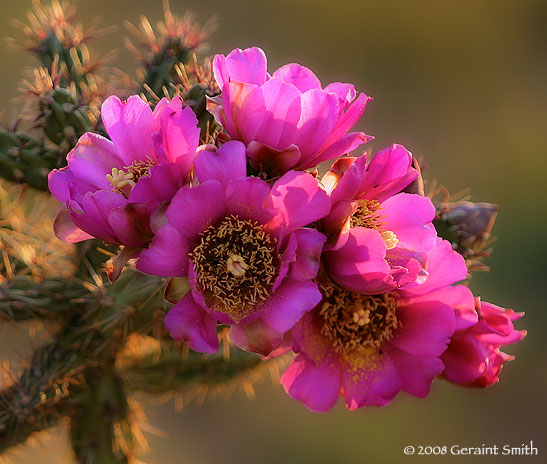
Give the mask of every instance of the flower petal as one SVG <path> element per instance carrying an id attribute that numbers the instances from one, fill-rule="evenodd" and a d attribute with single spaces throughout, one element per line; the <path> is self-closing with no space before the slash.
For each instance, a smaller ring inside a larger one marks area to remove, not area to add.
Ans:
<path id="1" fill-rule="evenodd" d="M 172 224 L 166 224 L 157 233 L 148 249 L 143 249 L 136 267 L 141 271 L 152 275 L 179 277 L 187 275 L 189 245 L 187 241 L 179 231 Z"/>
<path id="2" fill-rule="evenodd" d="M 291 265 L 289 274 L 292 279 L 303 281 L 312 279 L 316 277 L 319 270 L 322 250 L 327 238 L 325 235 L 314 229 L 305 228 L 296 231 L 295 234 L 297 240 L 296 259 Z"/>
<path id="3" fill-rule="evenodd" d="M 218 351 L 219 344 L 216 329 L 216 321 L 198 305 L 194 301 L 191 294 L 186 294 L 186 296 L 177 304 L 171 308 L 165 319 L 165 324 L 172 338 L 185 342 L 194 350 L 203 353 L 214 353 Z"/>
<path id="4" fill-rule="evenodd" d="M 244 350 L 262 355 L 267 356 L 280 346 L 283 340 L 283 334 L 271 328 L 267 322 L 260 318 L 250 323 L 241 322 L 232 326 L 230 330 L 230 339 L 235 345 Z"/>
<path id="5" fill-rule="evenodd" d="M 200 182 L 205 182 L 208 180 L 216 180 L 225 186 L 228 181 L 246 176 L 246 149 L 243 143 L 236 141 L 231 141 L 221 146 L 215 153 L 205 150 L 200 151 L 196 156 L 194 163 L 196 174 Z"/>
<path id="6" fill-rule="evenodd" d="M 101 112 L 102 120 L 106 130 L 117 149 L 119 156 L 126 165 L 130 165 L 134 160 L 146 160 L 147 157 L 154 156 L 154 147 L 152 138 L 152 134 L 155 130 L 152 112 L 149 105 L 136 95 L 131 96 L 124 104 L 118 97 L 114 95 L 107 98 L 104 102 L 101 108 Z"/>
<path id="7" fill-rule="evenodd" d="M 272 77 L 280 79 L 295 86 L 301 93 L 311 89 L 321 89 L 321 83 L 320 81 L 311 70 L 297 63 L 291 63 L 280 68 L 275 71 Z"/>
<path id="8" fill-rule="evenodd" d="M 275 330 L 284 333 L 291 329 L 302 316 L 306 312 L 314 308 L 321 301 L 322 296 L 316 283 L 309 281 L 301 282 L 289 279 L 285 279 L 271 297 L 263 304 L 261 308 L 264 312 L 262 318 Z"/>
<path id="9" fill-rule="evenodd" d="M 289 396 L 304 403 L 310 410 L 318 412 L 325 412 L 331 409 L 335 404 L 340 394 L 341 386 L 341 377 L 340 372 L 336 365 L 329 363 L 320 363 L 316 364 L 300 354 L 292 363 L 283 374 L 281 378 L 281 383 Z"/>

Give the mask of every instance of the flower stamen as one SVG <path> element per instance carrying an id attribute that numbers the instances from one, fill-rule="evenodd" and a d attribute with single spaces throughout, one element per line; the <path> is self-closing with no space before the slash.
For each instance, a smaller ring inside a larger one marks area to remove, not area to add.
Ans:
<path id="1" fill-rule="evenodd" d="M 259 308 L 269 297 L 278 272 L 279 256 L 276 247 L 276 239 L 265 232 L 260 224 L 254 221 L 240 219 L 237 215 L 224 218 L 219 224 L 212 225 L 200 234 L 199 243 L 190 254 L 197 277 L 197 282 L 209 306 L 215 310 L 227 314 L 236 322 L 243 319 Z"/>
<path id="2" fill-rule="evenodd" d="M 396 294 L 392 292 L 376 295 L 362 295 L 333 285 L 323 289 L 324 297 L 322 306 L 319 312 L 323 319 L 322 334 L 329 338 L 336 352 L 349 355 L 359 352 L 364 352 L 371 349 L 377 349 L 386 341 L 391 339 L 395 330 L 399 325 L 396 315 L 397 300 Z"/>

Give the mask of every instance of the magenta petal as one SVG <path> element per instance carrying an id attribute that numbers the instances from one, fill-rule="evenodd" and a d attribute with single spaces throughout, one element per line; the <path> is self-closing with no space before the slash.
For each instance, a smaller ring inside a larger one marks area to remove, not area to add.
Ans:
<path id="1" fill-rule="evenodd" d="M 269 355 L 280 346 L 283 340 L 283 334 L 273 329 L 262 319 L 258 319 L 249 323 L 241 322 L 232 326 L 230 330 L 230 339 L 235 345 L 244 350 L 265 356 Z"/>
<path id="2" fill-rule="evenodd" d="M 432 382 L 439 375 L 443 372 L 444 366 L 443 362 L 437 357 L 425 357 L 415 356 L 404 351 L 398 349 L 387 344 L 383 349 L 389 356 L 398 371 L 401 381 L 401 388 L 408 393 L 417 397 L 424 398 L 429 394 Z"/>
<path id="3" fill-rule="evenodd" d="M 355 87 L 351 84 L 335 82 L 326 86 L 323 90 L 330 93 L 336 94 L 339 100 L 340 112 L 343 112 L 351 103 L 355 99 L 356 95 Z"/>
<path id="4" fill-rule="evenodd" d="M 460 384 L 468 384 L 474 381 L 480 377 L 486 372 L 487 368 L 488 350 L 476 338 L 471 335 L 466 335 L 462 337 L 455 337 L 451 342 L 446 352 L 442 355 L 442 359 L 445 365 L 444 375 L 449 381 Z"/>
<path id="5" fill-rule="evenodd" d="M 48 187 L 53 196 L 59 201 L 64 202 L 69 201 L 71 197 L 69 185 L 74 182 L 74 176 L 68 166 L 60 169 L 55 169 L 50 172 L 48 176 Z"/>
<path id="6" fill-rule="evenodd" d="M 272 188 L 270 200 L 271 204 L 279 213 L 279 217 L 274 220 L 284 224 L 286 232 L 288 233 L 305 226 L 327 215 L 330 210 L 330 199 L 326 192 L 319 187 L 318 181 L 309 174 L 304 172 L 300 172 L 290 171 L 278 180 Z"/>
<path id="7" fill-rule="evenodd" d="M 81 229 L 93 236 L 101 239 L 109 243 L 121 244 L 116 233 L 107 220 L 110 213 L 113 209 L 126 206 L 127 201 L 123 196 L 116 193 L 99 190 L 93 193 L 89 192 L 83 196 L 81 206 L 84 214 L 77 213 L 77 206 L 76 202 L 69 202 L 69 210 L 76 225 Z"/>
<path id="8" fill-rule="evenodd" d="M 318 164 L 324 161 L 333 159 L 351 152 L 363 144 L 373 140 L 373 137 L 367 135 L 363 132 L 353 132 L 348 134 L 347 134 L 335 142 L 317 156 L 313 158 L 313 163 Z"/>
<path id="9" fill-rule="evenodd" d="M 398 240 L 397 247 L 413 251 L 427 252 L 436 246 L 436 231 L 431 222 L 435 217 L 435 207 L 429 198 L 414 194 L 400 193 L 389 198 L 381 204 L 381 209 L 382 221 L 386 224 L 385 228 L 395 234 Z"/>
<path id="10" fill-rule="evenodd" d="M 289 396 L 304 403 L 310 410 L 318 412 L 325 412 L 331 409 L 335 404 L 340 394 L 341 386 L 341 377 L 339 369 L 335 364 L 326 362 L 315 364 L 304 356 L 299 354 L 281 377 L 281 383 Z"/>
<path id="11" fill-rule="evenodd" d="M 386 291 L 395 286 L 390 274 L 390 267 L 385 258 L 387 245 L 377 230 L 358 227 L 354 227 L 347 234 L 347 241 L 337 251 L 324 251 L 324 260 L 327 271 L 339 284 L 355 292 L 367 294 L 373 294 Z"/>
<path id="12" fill-rule="evenodd" d="M 273 213 L 270 209 L 265 207 L 265 202 L 270 190 L 266 182 L 256 177 L 246 177 L 231 181 L 227 184 L 226 191 L 226 209 L 227 215 L 234 215 L 244 219 L 248 219 L 258 221 L 262 225 L 272 218 Z"/>
<path id="13" fill-rule="evenodd" d="M 361 117 L 365 109 L 368 102 L 373 99 L 361 93 L 357 98 L 339 119 L 328 137 L 325 141 L 322 147 L 322 151 L 329 147 L 337 140 L 343 137 L 356 123 Z"/>
<path id="14" fill-rule="evenodd" d="M 215 77 L 221 89 L 230 81 L 248 82 L 258 85 L 263 85 L 267 78 L 267 63 L 266 56 L 263 50 L 257 47 L 253 47 L 242 50 L 240 49 L 234 49 L 226 58 L 222 55 L 215 55 L 213 62 L 213 69 Z"/>
<path id="15" fill-rule="evenodd" d="M 292 144 L 297 130 L 301 112 L 301 94 L 294 86 L 277 79 L 271 79 L 262 86 L 256 88 L 249 92 L 242 92 L 243 98 L 238 104 L 237 113 L 232 112 L 241 138 L 248 143 L 256 141 L 282 151 Z M 231 88 L 235 88 L 232 84 Z"/>
<path id="16" fill-rule="evenodd" d="M 225 186 L 228 181 L 246 176 L 246 149 L 243 143 L 236 141 L 231 141 L 221 146 L 215 153 L 205 150 L 200 151 L 196 156 L 194 163 L 196 174 L 200 182 L 205 182 L 208 180 L 216 180 Z"/>
<path id="17" fill-rule="evenodd" d="M 259 142 L 253 141 L 247 144 L 247 154 L 251 167 L 260 172 L 266 172 L 276 176 L 282 174 L 295 166 L 301 158 L 301 154 L 299 148 L 293 144 L 282 150 L 278 150 Z"/>
<path id="18" fill-rule="evenodd" d="M 161 148 L 164 150 L 159 150 L 166 158 L 161 161 L 170 163 L 177 162 L 181 167 L 183 171 L 183 176 L 186 177 L 190 171 L 195 152 L 199 144 L 200 130 L 197 125 L 198 121 L 193 110 L 189 106 L 176 112 L 167 107 L 160 113 L 161 141 Z"/>
<path id="19" fill-rule="evenodd" d="M 144 160 L 150 156 L 154 157 L 154 149 L 152 135 L 155 129 L 152 112 L 149 105 L 138 96 L 135 95 L 130 97 L 124 104 L 117 96 L 110 96 L 104 102 L 101 108 L 101 112 L 102 120 L 106 130 L 114 144 L 120 157 L 126 165 L 130 165 L 134 160 Z"/>
<path id="20" fill-rule="evenodd" d="M 143 249 L 136 267 L 141 271 L 152 275 L 179 277 L 187 275 L 189 246 L 187 241 L 177 229 L 170 224 L 167 224 L 159 230 L 148 249 Z"/>
<path id="21" fill-rule="evenodd" d="M 92 239 L 93 237 L 80 229 L 75 224 L 65 205 L 62 205 L 54 221 L 54 231 L 56 236 L 61 240 L 67 243 L 77 243 L 88 239 Z"/>
<path id="22" fill-rule="evenodd" d="M 316 283 L 309 281 L 301 282 L 289 279 L 286 279 L 261 308 L 264 312 L 263 319 L 275 330 L 284 333 L 291 329 L 302 316 L 306 312 L 314 308 L 321 301 L 322 296 Z"/>
<path id="23" fill-rule="evenodd" d="M 67 160 L 71 171 L 78 180 L 82 180 L 87 183 L 98 189 L 112 190 L 112 186 L 105 176 L 111 174 L 114 167 L 120 169 L 124 167 L 124 163 L 117 155 L 114 144 L 109 140 L 97 134 L 90 133 L 86 133 L 80 137 L 76 145 L 67 156 Z"/>
<path id="24" fill-rule="evenodd" d="M 389 358 L 386 354 L 380 354 L 374 351 L 370 353 L 364 353 L 360 356 L 364 357 L 356 362 L 357 366 L 346 365 L 343 371 L 343 378 L 344 398 L 348 409 L 355 410 L 364 406 L 384 406 L 389 404 L 401 389 L 401 380 L 397 370 Z"/>
<path id="25" fill-rule="evenodd" d="M 184 298 L 177 304 L 171 308 L 165 319 L 165 324 L 172 338 L 182 341 L 188 344 L 193 350 L 204 353 L 213 353 L 217 352 L 219 345 L 216 329 L 216 321 L 206 312 L 201 307 L 195 303 L 190 294 L 186 294 Z"/>
<path id="26" fill-rule="evenodd" d="M 145 203 L 132 203 L 116 208 L 111 209 L 107 216 L 108 222 L 117 235 L 120 244 L 133 247 L 137 247 L 142 246 L 152 240 L 153 236 L 150 227 L 150 216 L 158 205 L 158 201 L 150 201 Z"/>
<path id="27" fill-rule="evenodd" d="M 406 187 L 416 179 L 418 172 L 412 166 L 412 155 L 403 145 L 393 144 L 392 146 L 377 153 L 368 164 L 361 189 L 363 193 L 363 198 L 376 200 L 382 202 L 391 196 L 401 192 Z"/>
<path id="28" fill-rule="evenodd" d="M 322 250 L 327 238 L 325 235 L 314 229 L 305 228 L 296 231 L 295 234 L 297 240 L 296 261 L 291 264 L 290 269 L 290 278 L 297 280 L 310 280 L 316 277 L 319 270 Z"/>
<path id="29" fill-rule="evenodd" d="M 422 301 L 415 303 L 408 303 L 403 300 L 399 302 L 397 310 L 397 318 L 400 324 L 396 330 L 390 342 L 393 346 L 416 356 L 440 356 L 445 350 L 455 329 L 455 318 L 453 309 L 448 305 L 440 301 Z"/>
<path id="30" fill-rule="evenodd" d="M 467 274 L 467 268 L 464 258 L 452 248 L 451 243 L 438 237 L 436 240 L 436 245 L 428 254 L 428 258 L 427 271 L 429 275 L 425 283 L 413 287 L 401 292 L 401 294 L 406 296 L 423 295 L 465 279 Z"/>
<path id="31" fill-rule="evenodd" d="M 439 301 L 452 307 L 455 313 L 455 330 L 458 331 L 472 327 L 478 322 L 478 315 L 475 309 L 475 301 L 472 293 L 470 289 L 463 285 L 459 285 L 451 287 L 445 287 L 430 293 L 405 300 L 417 305 L 420 301 Z"/>
<path id="32" fill-rule="evenodd" d="M 299 147 L 302 154 L 302 158 L 299 165 L 301 169 L 315 166 L 313 162 L 310 165 L 311 160 L 317 156 L 334 128 L 336 123 L 338 102 L 336 96 L 332 94 L 326 93 L 318 89 L 312 89 L 300 95 L 301 112 L 297 130 L 293 143 Z M 345 133 L 332 140 L 333 143 Z"/>
<path id="33" fill-rule="evenodd" d="M 219 182 L 215 181 L 207 181 L 195 187 L 191 188 L 187 186 L 181 188 L 176 194 L 166 212 L 166 216 L 169 222 L 179 230 L 184 236 L 190 240 L 196 240 L 199 235 L 224 214 L 225 210 L 224 192 Z"/>
<path id="34" fill-rule="evenodd" d="M 291 63 L 293 64 L 288 64 L 276 70 L 272 77 L 280 79 L 295 86 L 299 90 L 302 92 L 312 89 L 321 89 L 321 83 L 320 81 L 311 70 L 297 63 Z"/>
<path id="35" fill-rule="evenodd" d="M 181 168 L 178 164 L 164 164 L 160 165 L 152 166 L 149 171 L 149 175 L 141 177 L 131 191 L 129 197 L 129 201 L 135 203 L 140 203 L 152 200 L 156 200 L 162 202 L 169 202 L 177 192 L 179 188 L 183 185 L 184 179 Z"/>

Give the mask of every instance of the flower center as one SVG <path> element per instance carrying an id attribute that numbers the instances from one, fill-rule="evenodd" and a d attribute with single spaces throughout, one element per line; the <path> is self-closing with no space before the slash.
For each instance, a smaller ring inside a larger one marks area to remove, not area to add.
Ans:
<path id="1" fill-rule="evenodd" d="M 111 174 L 107 174 L 106 177 L 112 186 L 114 191 L 127 197 L 136 183 L 141 177 L 148 176 L 150 168 L 155 165 L 155 163 L 152 157 L 148 156 L 145 160 L 135 160 L 132 164 L 121 169 L 113 168 Z"/>
<path id="2" fill-rule="evenodd" d="M 357 201 L 358 206 L 355 212 L 350 219 L 350 227 L 363 227 L 378 230 L 385 242 L 388 250 L 396 247 L 398 240 L 395 234 L 391 231 L 383 230 L 384 223 L 381 220 L 382 216 L 380 216 L 379 211 L 381 209 L 379 201 L 374 200 L 362 199 Z"/>
<path id="3" fill-rule="evenodd" d="M 386 341 L 391 339 L 394 331 L 399 325 L 396 315 L 397 301 L 396 294 L 392 292 L 376 295 L 363 295 L 335 286 L 324 287 L 324 299 L 319 313 L 324 320 L 321 333 L 330 339 L 335 350 L 339 353 L 347 355 L 371 349 L 377 349 Z"/>
<path id="4" fill-rule="evenodd" d="M 199 243 L 190 254 L 197 276 L 198 284 L 209 306 L 216 310 L 227 314 L 236 322 L 246 317 L 259 307 L 270 296 L 278 271 L 279 256 L 276 249 L 276 239 L 267 234 L 257 222 L 240 219 L 236 216 L 229 216 L 217 225 L 213 225 L 200 234 Z"/>

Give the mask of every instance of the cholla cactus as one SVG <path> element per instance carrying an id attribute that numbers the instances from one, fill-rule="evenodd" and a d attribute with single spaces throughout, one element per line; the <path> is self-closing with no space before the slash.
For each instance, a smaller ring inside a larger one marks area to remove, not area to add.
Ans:
<path id="1" fill-rule="evenodd" d="M 298 64 L 286 65 L 269 75 L 265 53 L 256 47 L 210 58 L 200 56 L 215 22 L 200 27 L 190 13 L 177 18 L 165 2 L 165 20 L 154 29 L 144 16 L 139 27 L 125 24 L 137 39 L 126 42 L 141 65 L 135 83 L 127 78 L 117 89 L 105 58 L 94 59 L 88 45 L 99 32 L 95 26 L 85 30 L 75 19 L 75 9 L 55 0 L 48 7 L 35 0 L 28 24 L 19 24 L 27 37 L 23 47 L 38 59 L 37 67 L 22 85 L 24 107 L 16 122 L 1 129 L 0 135 L 0 260 L 0 320 L 48 322 L 52 336 L 21 366 L 5 370 L 0 391 L 0 453 L 66 418 L 76 462 L 89 464 L 132 463 L 145 446 L 139 428 L 144 416 L 132 393 L 168 394 L 184 401 L 231 393 L 236 387 L 253 396 L 253 383 L 268 373 L 275 379 L 292 359 L 280 380 L 288 394 L 316 412 L 331 409 L 341 395 L 349 409 L 390 403 L 400 390 L 424 398 L 436 377 L 467 386 L 487 386 L 497 382 L 502 365 L 511 358 L 499 349 L 524 337 L 512 324 L 521 315 L 475 299 L 466 285 L 454 285 L 479 266 L 498 209 L 493 205 L 426 197 L 419 164 L 409 151 L 397 143 L 370 158 L 346 156 L 372 139 L 363 132 L 351 132 L 371 98 L 338 81 L 324 87 L 312 71 Z M 319 175 L 317 164 L 334 159 L 331 169 Z M 47 188 L 60 203 L 41 191 Z"/>

